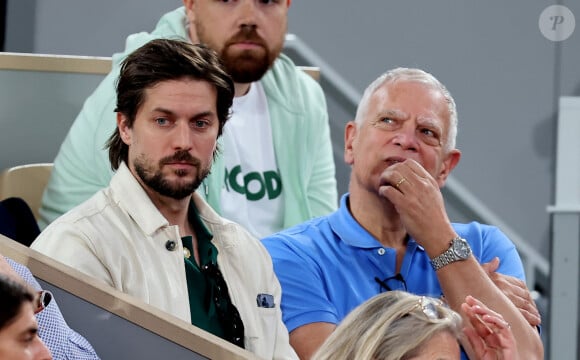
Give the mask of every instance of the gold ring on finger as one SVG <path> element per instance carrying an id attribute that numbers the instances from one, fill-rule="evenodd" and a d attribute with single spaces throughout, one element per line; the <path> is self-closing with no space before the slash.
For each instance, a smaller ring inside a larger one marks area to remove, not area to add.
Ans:
<path id="1" fill-rule="evenodd" d="M 402 184 L 406 181 L 408 180 L 404 177 L 402 177 L 395 185 L 395 186 L 398 190 L 401 185 Z"/>

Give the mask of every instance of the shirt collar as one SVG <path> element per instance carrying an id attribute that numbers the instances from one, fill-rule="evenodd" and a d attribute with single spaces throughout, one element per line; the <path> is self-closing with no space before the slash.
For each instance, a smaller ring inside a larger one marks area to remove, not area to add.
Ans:
<path id="1" fill-rule="evenodd" d="M 375 238 L 363 227 L 362 227 L 352 215 L 349 209 L 349 198 L 350 194 L 346 193 L 341 197 L 339 210 L 329 216 L 329 222 L 332 229 L 344 243 L 354 247 L 370 249 L 385 247 Z M 419 250 L 424 251 L 422 247 L 418 245 L 412 237 L 409 237 L 409 241 L 407 247 L 408 250 L 412 249 L 416 246 Z"/>
<path id="2" fill-rule="evenodd" d="M 124 162 L 122 162 L 111 180 L 110 187 L 112 191 L 113 197 L 119 206 L 124 208 L 142 230 L 149 236 L 161 228 L 170 225 L 166 218 L 162 215 L 153 203 L 141 185 L 134 176 Z"/>
<path id="3" fill-rule="evenodd" d="M 369 232 L 360 225 L 352 215 L 349 209 L 349 193 L 346 193 L 341 197 L 339 210 L 330 215 L 329 222 L 332 229 L 342 241 L 351 246 L 362 248 L 380 248 L 382 246 Z"/>
<path id="4" fill-rule="evenodd" d="M 145 234 L 151 236 L 157 231 L 162 228 L 170 225 L 166 218 L 163 216 L 153 203 L 141 185 L 123 161 L 111 180 L 110 187 L 114 201 L 127 212 L 136 223 L 138 227 L 142 229 Z M 205 231 L 213 238 L 213 242 L 219 242 L 224 248 L 237 246 L 238 242 L 238 236 L 231 236 L 231 231 L 226 231 L 227 228 L 236 226 L 230 221 L 226 220 L 220 216 L 205 202 L 201 196 L 194 192 L 192 195 L 192 202 L 190 205 L 190 213 L 192 208 L 195 209 L 197 218 L 204 227 Z M 191 214 L 189 214 L 189 219 L 191 222 Z"/>
<path id="5" fill-rule="evenodd" d="M 188 220 L 195 232 L 198 239 L 201 238 L 211 240 L 213 236 L 211 232 L 202 220 L 199 212 L 194 202 L 195 201 L 191 201 L 189 206 L 188 213 Z"/>

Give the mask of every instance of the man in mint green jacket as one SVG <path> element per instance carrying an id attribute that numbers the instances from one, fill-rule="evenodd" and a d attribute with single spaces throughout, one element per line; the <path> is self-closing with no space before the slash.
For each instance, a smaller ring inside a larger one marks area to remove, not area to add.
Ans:
<path id="1" fill-rule="evenodd" d="M 233 2 L 219 2 L 204 0 L 184 0 L 185 6 L 163 15 L 152 33 L 141 32 L 127 37 L 125 52 L 113 55 L 113 69 L 87 100 L 68 133 L 54 162 L 54 168 L 42 201 L 40 224 L 42 228 L 55 219 L 108 185 L 113 174 L 104 145 L 115 128 L 115 80 L 118 76 L 120 62 L 132 51 L 154 38 L 171 38 L 204 43 L 217 52 L 235 81 L 236 93 L 231 119 L 226 126 L 220 144 L 220 151 L 212 167 L 212 172 L 198 191 L 219 214 L 244 226 L 256 237 L 262 237 L 314 217 L 329 213 L 336 209 L 337 197 L 335 174 L 325 97 L 318 83 L 296 67 L 281 51 L 287 27 L 287 13 L 291 0 L 264 3 L 256 0 L 241 0 Z"/>

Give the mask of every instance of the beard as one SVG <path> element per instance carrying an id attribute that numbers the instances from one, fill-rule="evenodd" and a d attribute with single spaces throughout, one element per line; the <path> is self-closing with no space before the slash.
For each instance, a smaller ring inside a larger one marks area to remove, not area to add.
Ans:
<path id="1" fill-rule="evenodd" d="M 255 27 L 249 26 L 243 26 L 236 34 L 226 41 L 222 48 L 218 51 L 219 47 L 210 43 L 205 35 L 204 28 L 200 22 L 196 20 L 196 31 L 200 42 L 206 44 L 218 52 L 224 66 L 235 83 L 250 83 L 260 80 L 272 65 L 281 52 L 283 41 L 272 49 L 270 49 L 262 37 L 258 35 Z M 244 50 L 240 52 L 232 50 L 230 46 L 242 42 L 251 42 L 261 47 L 261 51 L 255 50 Z"/>
<path id="2" fill-rule="evenodd" d="M 187 152 L 182 150 L 177 152 L 173 155 L 161 159 L 157 168 L 152 167 L 143 155 L 135 159 L 134 163 L 135 171 L 144 184 L 161 195 L 179 200 L 183 199 L 190 195 L 200 186 L 202 182 L 210 173 L 210 166 L 202 167 L 200 160 L 194 157 Z M 197 170 L 195 178 L 187 182 L 184 178 L 191 172 L 185 169 L 174 170 L 174 174 L 183 181 L 171 182 L 165 178 L 162 172 L 162 168 L 165 164 L 174 162 L 186 162 L 194 166 Z"/>

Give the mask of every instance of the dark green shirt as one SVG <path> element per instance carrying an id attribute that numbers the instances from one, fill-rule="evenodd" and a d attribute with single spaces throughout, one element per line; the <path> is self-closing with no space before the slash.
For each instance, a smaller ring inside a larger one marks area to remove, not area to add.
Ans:
<path id="1" fill-rule="evenodd" d="M 185 267 L 192 324 L 224 339 L 224 331 L 218 317 L 213 299 L 213 288 L 205 275 L 195 261 L 191 236 L 184 236 L 182 242 L 184 247 Z M 213 236 L 201 219 L 195 205 L 191 201 L 188 217 L 197 238 L 197 245 L 199 256 L 200 266 L 211 263 L 217 264 L 217 257 L 218 253 L 217 249 L 211 242 Z M 189 250 L 190 257 L 188 258 L 185 249 Z"/>

